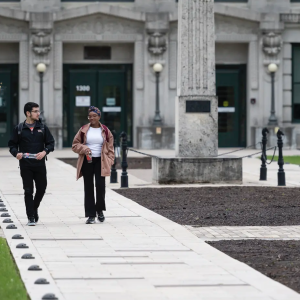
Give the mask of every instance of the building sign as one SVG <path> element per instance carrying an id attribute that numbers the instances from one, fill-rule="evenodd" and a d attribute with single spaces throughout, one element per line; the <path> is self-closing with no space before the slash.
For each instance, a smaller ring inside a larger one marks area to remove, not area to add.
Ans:
<path id="1" fill-rule="evenodd" d="M 109 106 L 115 106 L 116 104 L 116 99 L 114 98 L 106 98 L 106 105 Z"/>
<path id="2" fill-rule="evenodd" d="M 88 85 L 77 85 L 76 87 L 76 91 L 82 91 L 85 92 L 83 91 L 89 92 L 90 90 L 90 86 Z"/>
<path id="3" fill-rule="evenodd" d="M 187 100 L 186 103 L 186 113 L 210 113 L 211 111 L 211 102 L 208 100 Z"/>
<path id="4" fill-rule="evenodd" d="M 221 113 L 234 113 L 235 111 L 235 107 L 218 107 L 218 112 Z"/>
<path id="5" fill-rule="evenodd" d="M 104 112 L 121 112 L 121 107 L 103 107 L 102 110 Z"/>
<path id="6" fill-rule="evenodd" d="M 76 107 L 89 107 L 91 104 L 91 100 L 90 98 L 92 97 L 88 96 L 76 96 Z"/>

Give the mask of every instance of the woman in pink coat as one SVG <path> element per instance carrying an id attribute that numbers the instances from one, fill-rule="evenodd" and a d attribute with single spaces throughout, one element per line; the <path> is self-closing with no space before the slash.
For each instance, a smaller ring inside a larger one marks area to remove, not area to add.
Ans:
<path id="1" fill-rule="evenodd" d="M 88 111 L 88 118 L 90 123 L 80 128 L 73 141 L 72 147 L 72 151 L 79 154 L 77 164 L 77 181 L 82 175 L 84 180 L 84 189 L 85 197 L 84 201 L 85 209 L 85 216 L 88 217 L 86 224 L 91 224 L 95 223 L 96 215 L 101 223 L 105 220 L 103 212 L 106 210 L 105 201 L 105 176 L 110 176 L 110 172 L 111 166 L 114 162 L 114 157 L 113 136 L 109 129 L 104 125 L 100 123 L 101 113 L 97 107 L 91 106 Z M 95 176 L 96 196 L 96 201 L 95 203 L 94 186 L 94 178 Z M 92 158 L 91 162 L 89 163 L 86 156 L 91 156 Z"/>

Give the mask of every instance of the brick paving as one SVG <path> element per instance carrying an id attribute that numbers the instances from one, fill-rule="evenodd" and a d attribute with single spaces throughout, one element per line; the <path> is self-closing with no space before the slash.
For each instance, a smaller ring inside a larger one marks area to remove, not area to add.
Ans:
<path id="1" fill-rule="evenodd" d="M 287 240 L 300 240 L 300 226 L 226 226 L 204 227 L 188 226 L 187 224 L 185 227 L 191 232 L 195 235 L 202 240 L 206 240 L 211 241 L 215 240 L 246 239 Z"/>

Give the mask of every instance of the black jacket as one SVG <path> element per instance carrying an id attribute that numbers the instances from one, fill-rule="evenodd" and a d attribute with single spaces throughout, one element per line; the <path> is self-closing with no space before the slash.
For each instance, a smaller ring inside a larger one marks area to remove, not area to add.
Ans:
<path id="1" fill-rule="evenodd" d="M 21 134 L 21 138 L 18 134 L 18 126 L 15 127 L 10 140 L 9 139 L 8 145 L 10 153 L 15 157 L 19 153 L 29 153 L 36 154 L 45 150 L 47 154 L 54 151 L 54 147 L 55 143 L 54 139 L 47 126 L 44 124 L 44 134 L 41 128 L 41 122 L 37 121 L 34 128 L 32 132 L 25 124 L 24 122 Z M 27 158 L 23 158 L 19 161 L 20 163 L 20 167 L 33 166 L 41 166 L 45 165 L 45 157 L 41 160 L 31 159 Z"/>

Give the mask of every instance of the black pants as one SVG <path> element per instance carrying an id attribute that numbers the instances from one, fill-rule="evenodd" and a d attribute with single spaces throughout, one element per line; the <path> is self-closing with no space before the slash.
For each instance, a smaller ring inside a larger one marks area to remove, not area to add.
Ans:
<path id="1" fill-rule="evenodd" d="M 84 201 L 85 207 L 85 217 L 96 217 L 96 212 L 104 211 L 106 210 L 105 201 L 105 177 L 101 177 L 101 157 L 93 157 L 92 163 L 88 163 L 85 156 L 82 168 L 82 172 L 84 180 L 85 202 Z M 94 186 L 94 177 L 95 175 L 96 199 L 96 203 L 95 205 Z"/>
<path id="2" fill-rule="evenodd" d="M 46 191 L 47 183 L 47 177 L 46 166 L 31 167 L 29 166 L 27 167 L 20 167 L 20 171 L 23 182 L 24 195 L 26 208 L 27 217 L 29 218 L 34 216 L 35 210 L 37 210 L 41 202 Z M 33 182 L 35 182 L 36 192 L 33 198 L 34 187 Z"/>

